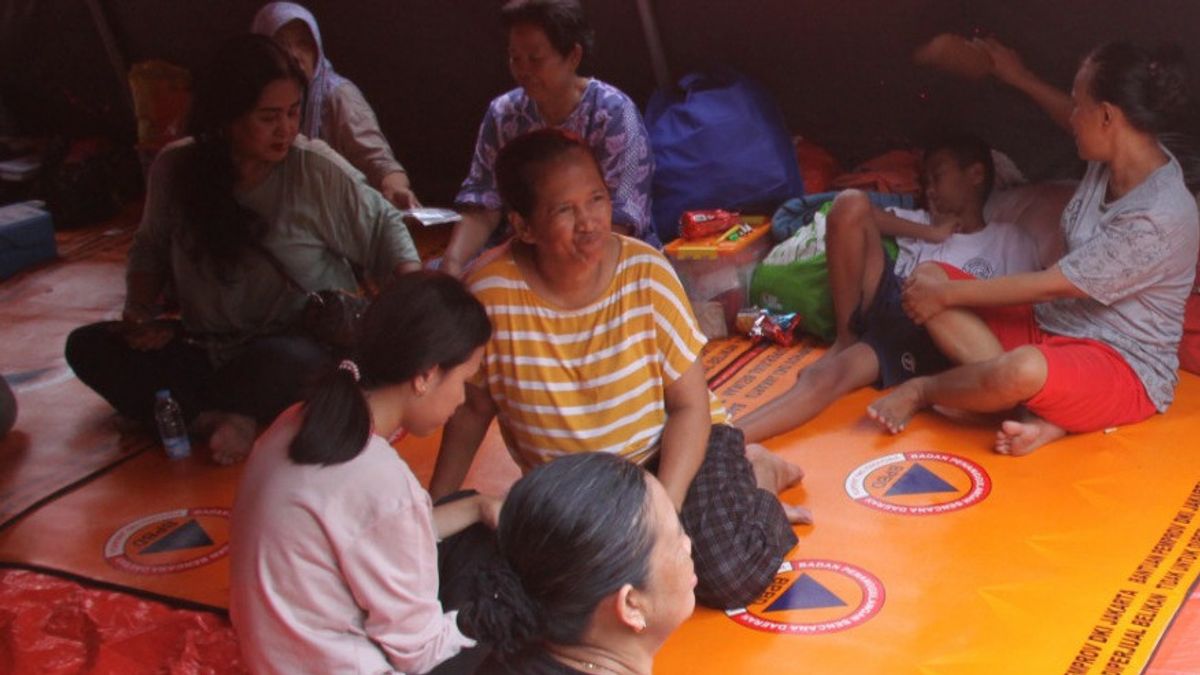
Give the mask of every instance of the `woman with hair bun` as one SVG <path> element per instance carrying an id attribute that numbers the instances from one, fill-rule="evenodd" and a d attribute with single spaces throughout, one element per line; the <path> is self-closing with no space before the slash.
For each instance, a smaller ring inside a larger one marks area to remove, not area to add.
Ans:
<path id="1" fill-rule="evenodd" d="M 256 673 L 425 672 L 474 643 L 459 630 L 455 611 L 445 611 L 438 594 L 459 584 L 455 579 L 439 579 L 439 551 L 445 539 L 480 521 L 494 527 L 499 500 L 477 495 L 436 506 L 388 441 L 404 431 L 422 436 L 435 432 L 464 400 L 464 381 L 476 371 L 492 327 L 481 305 L 456 279 L 440 272 L 413 272 L 400 276 L 369 306 L 354 355 L 328 371 L 305 402 L 286 409 L 262 435 L 247 462 L 231 518 L 231 613 L 249 669 Z M 455 566 L 466 577 L 473 566 L 446 560 L 443 569 Z"/>
<path id="2" fill-rule="evenodd" d="M 478 673 L 532 675 L 570 673 L 649 674 L 654 655 L 669 635 L 693 612 L 696 578 L 691 557 L 691 543 L 664 488 L 653 475 L 627 461 L 603 452 L 566 456 L 536 468 L 513 485 L 501 513 L 497 533 L 503 565 L 491 577 L 482 580 L 479 600 L 463 609 L 460 620 L 466 631 L 494 649 Z"/>
<path id="3" fill-rule="evenodd" d="M 1023 455 L 1064 436 L 1138 422 L 1167 409 L 1174 397 L 1185 304 L 1192 293 L 1200 239 L 1196 202 L 1185 184 L 1185 170 L 1167 145 L 1189 110 L 1184 67 L 1176 47 L 1151 52 L 1129 43 L 1109 43 L 1094 49 L 1080 65 L 1069 97 L 1030 73 L 1013 51 L 990 39 L 981 44 L 990 53 L 996 77 L 1030 96 L 1074 136 L 1079 156 L 1088 162 L 1087 172 L 1061 217 L 1067 252 L 1055 265 L 1043 271 L 978 281 L 953 268 L 919 267 L 905 289 L 904 307 L 917 323 L 925 323 L 937 343 L 970 346 L 963 365 L 936 376 L 912 379 L 869 407 L 869 415 L 896 434 L 916 411 L 935 404 L 981 412 L 1017 411 L 997 432 L 994 448 L 1002 454 Z"/>

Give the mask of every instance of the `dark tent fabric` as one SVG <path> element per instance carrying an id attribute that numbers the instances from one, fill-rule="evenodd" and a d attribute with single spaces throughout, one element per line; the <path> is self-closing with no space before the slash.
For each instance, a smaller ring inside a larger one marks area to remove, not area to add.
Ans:
<path id="1" fill-rule="evenodd" d="M 927 131 L 955 127 L 975 131 L 1014 158 L 1032 179 L 1078 174 L 1071 141 L 1017 93 L 989 80 L 973 84 L 911 66 L 910 55 L 914 48 L 937 33 L 994 34 L 1018 50 L 1034 70 L 1065 89 L 1080 58 L 1095 44 L 1117 38 L 1152 44 L 1166 40 L 1180 43 L 1200 68 L 1200 49 L 1191 38 L 1191 28 L 1200 24 L 1200 5 L 1186 0 L 1074 2 L 923 0 L 902 3 L 684 0 L 650 0 L 673 77 L 716 64 L 729 64 L 760 82 L 776 96 L 790 129 L 823 145 L 849 165 L 895 145 L 919 141 Z M 513 86 L 506 67 L 505 38 L 498 20 L 498 0 L 356 0 L 309 0 L 308 5 L 322 25 L 327 51 L 339 71 L 361 86 L 402 162 L 409 168 L 418 192 L 432 203 L 449 203 L 466 171 L 477 128 L 488 100 Z M 7 0 L 0 14 L 0 127 L 7 117 L 26 134 L 97 133 L 131 139 L 133 122 L 86 3 L 78 0 Z M 246 30 L 258 4 L 239 0 L 127 0 L 119 3 L 95 0 L 127 65 L 153 57 L 195 68 L 220 38 Z M 644 106 L 655 84 L 635 0 L 585 1 L 598 37 L 591 74 L 619 86 Z"/>

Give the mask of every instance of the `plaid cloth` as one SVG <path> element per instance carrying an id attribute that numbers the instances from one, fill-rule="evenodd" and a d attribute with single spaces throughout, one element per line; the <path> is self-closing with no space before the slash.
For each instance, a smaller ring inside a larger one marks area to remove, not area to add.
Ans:
<path id="1" fill-rule="evenodd" d="M 681 512 L 681 520 L 693 543 L 693 556 L 698 582 L 695 592 L 699 603 L 718 609 L 743 607 L 752 602 L 773 580 L 784 557 L 798 541 L 776 496 L 757 487 L 752 467 L 746 456 L 743 431 L 727 425 L 713 425 L 704 460 L 690 487 Z"/>

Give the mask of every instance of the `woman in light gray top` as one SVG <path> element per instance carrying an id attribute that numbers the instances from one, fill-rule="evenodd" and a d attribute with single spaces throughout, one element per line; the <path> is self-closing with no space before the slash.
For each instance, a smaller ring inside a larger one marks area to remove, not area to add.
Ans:
<path id="1" fill-rule="evenodd" d="M 926 267 L 910 278 L 904 297 L 906 311 L 919 323 L 925 323 L 940 347 L 963 366 L 934 377 L 913 379 L 870 406 L 868 414 L 894 434 L 901 430 L 916 411 L 935 404 L 987 413 L 1019 409 L 996 433 L 995 451 L 1020 456 L 1065 435 L 1130 424 L 1166 410 L 1173 399 L 1184 308 L 1193 283 L 1200 240 L 1196 204 L 1184 181 L 1184 172 L 1177 158 L 1160 142 L 1159 135 L 1177 128 L 1187 110 L 1186 76 L 1178 49 L 1151 53 L 1129 43 L 1110 43 L 1097 48 L 1082 62 L 1069 97 L 1031 74 L 1010 49 L 990 40 L 979 45 L 990 54 L 996 77 L 1029 95 L 1074 135 L 1079 156 L 1089 162 L 1087 173 L 1061 217 L 1068 251 L 1058 263 L 1043 271 L 986 280 L 970 280 L 958 270 Z"/>

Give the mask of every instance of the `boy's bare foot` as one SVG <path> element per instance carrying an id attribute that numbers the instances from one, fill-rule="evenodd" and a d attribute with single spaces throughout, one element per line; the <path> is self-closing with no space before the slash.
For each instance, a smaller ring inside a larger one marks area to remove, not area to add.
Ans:
<path id="1" fill-rule="evenodd" d="M 1035 416 L 1031 415 L 1023 421 L 1008 420 L 1001 423 L 1001 428 L 997 432 L 994 448 L 997 453 L 1014 456 L 1020 456 L 1027 455 L 1043 445 L 1063 437 L 1066 433 L 1064 429 Z"/>
<path id="2" fill-rule="evenodd" d="M 898 386 L 890 393 L 869 405 L 866 412 L 869 418 L 881 425 L 892 434 L 898 434 L 904 429 L 915 413 L 927 406 L 924 396 L 922 386 L 924 378 L 914 378 Z"/>
<path id="3" fill-rule="evenodd" d="M 257 435 L 258 427 L 254 419 L 243 415 L 230 413 L 224 415 L 213 427 L 208 443 L 211 451 L 213 460 L 219 464 L 227 466 L 242 461 L 249 454 Z"/>

